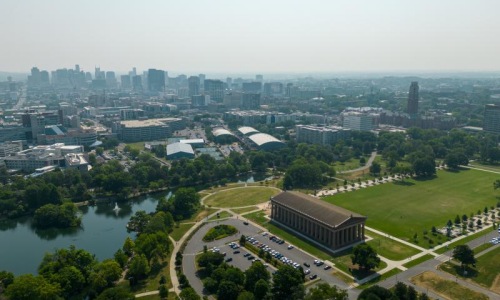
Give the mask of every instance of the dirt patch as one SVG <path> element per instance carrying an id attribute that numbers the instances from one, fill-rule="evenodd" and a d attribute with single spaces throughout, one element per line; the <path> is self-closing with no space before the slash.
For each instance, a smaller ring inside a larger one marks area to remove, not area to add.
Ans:
<path id="1" fill-rule="evenodd" d="M 483 294 L 462 286 L 455 282 L 441 277 L 438 275 L 430 271 L 426 271 L 412 278 L 411 282 L 421 287 L 430 289 L 430 290 L 446 299 L 459 299 L 468 300 L 489 299 L 489 297 Z"/>
<path id="2" fill-rule="evenodd" d="M 497 275 L 490 289 L 494 292 L 500 294 L 500 274 L 498 275 Z"/>

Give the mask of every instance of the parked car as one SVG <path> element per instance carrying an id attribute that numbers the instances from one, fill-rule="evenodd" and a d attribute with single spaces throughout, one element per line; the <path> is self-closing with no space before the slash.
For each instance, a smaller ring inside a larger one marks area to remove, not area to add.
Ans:
<path id="1" fill-rule="evenodd" d="M 313 280 L 317 278 L 317 274 L 315 274 L 308 277 L 310 278 L 308 279 Z"/>
<path id="2" fill-rule="evenodd" d="M 224 261 L 229 262 L 230 262 L 234 259 L 231 257 L 228 258 Z"/>
<path id="3" fill-rule="evenodd" d="M 241 251 L 237 250 L 232 253 L 234 254 L 239 254 L 240 252 Z"/>
<path id="4" fill-rule="evenodd" d="M 324 270 L 328 270 L 332 268 L 331 266 L 327 265 L 325 265 Z"/>
<path id="5" fill-rule="evenodd" d="M 310 264 L 306 262 L 304 262 L 303 265 L 307 267 L 310 267 Z"/>

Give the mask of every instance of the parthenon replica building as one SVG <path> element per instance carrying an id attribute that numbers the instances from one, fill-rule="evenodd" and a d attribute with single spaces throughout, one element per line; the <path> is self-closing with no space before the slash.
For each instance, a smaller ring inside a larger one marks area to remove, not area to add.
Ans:
<path id="1" fill-rule="evenodd" d="M 361 215 L 331 204 L 311 196 L 299 192 L 291 191 L 285 191 L 275 196 L 271 197 L 271 219 L 275 222 L 277 222 L 333 250 L 340 249 L 365 239 L 364 230 L 365 224 L 367 217 Z"/>

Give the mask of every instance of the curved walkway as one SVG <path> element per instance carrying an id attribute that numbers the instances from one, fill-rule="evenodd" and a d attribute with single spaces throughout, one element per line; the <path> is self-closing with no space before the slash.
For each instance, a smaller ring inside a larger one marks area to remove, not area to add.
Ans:
<path id="1" fill-rule="evenodd" d="M 376 158 L 377 152 L 375 151 L 373 152 L 372 152 L 370 157 L 364 166 L 360 167 L 359 167 L 355 169 L 339 172 L 341 174 L 345 174 L 352 173 L 365 170 L 369 168 L 372 164 L 375 158 Z"/>

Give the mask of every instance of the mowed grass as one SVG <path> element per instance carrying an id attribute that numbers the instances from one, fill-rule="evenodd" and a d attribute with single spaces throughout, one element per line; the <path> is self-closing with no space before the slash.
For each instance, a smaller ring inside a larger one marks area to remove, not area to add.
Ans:
<path id="1" fill-rule="evenodd" d="M 440 269 L 463 279 L 470 280 L 495 292 L 500 292 L 500 248 L 497 248 L 477 258 L 476 268 L 470 266 L 466 267 L 467 275 L 464 276 L 462 266 L 448 262 L 444 263 L 439 266 Z"/>
<path id="2" fill-rule="evenodd" d="M 173 231 L 170 234 L 170 235 L 174 240 L 179 241 L 186 232 L 193 226 L 194 226 L 194 223 L 181 223 L 177 226 L 179 227 L 174 227 Z"/>
<path id="3" fill-rule="evenodd" d="M 235 209 L 232 209 L 230 210 L 237 214 L 241 214 L 245 213 L 259 209 L 257 206 L 252 206 L 248 207 Z"/>
<path id="4" fill-rule="evenodd" d="M 388 183 L 352 192 L 339 194 L 322 198 L 326 201 L 367 216 L 367 225 L 400 238 L 410 241 L 416 232 L 420 238 L 424 229 L 430 232 L 432 226 L 443 227 L 449 219 L 454 220 L 456 215 L 469 214 L 487 206 L 495 205 L 497 201 L 496 197 L 498 192 L 494 191 L 492 184 L 500 176 L 492 173 L 474 170 L 462 170 L 458 172 L 438 171 L 436 177 L 432 179 L 407 179 L 402 183 Z"/>
<path id="5" fill-rule="evenodd" d="M 371 231 L 366 230 L 365 234 L 373 239 L 366 243 L 378 252 L 378 254 L 382 256 L 391 260 L 399 261 L 412 256 L 420 252 L 420 250 L 414 248 L 401 243 L 394 240 L 377 234 Z"/>
<path id="6" fill-rule="evenodd" d="M 404 267 L 409 268 L 410 268 L 426 261 L 434 258 L 434 256 L 430 254 L 426 254 L 422 256 L 407 263 L 403 264 Z"/>
<path id="7" fill-rule="evenodd" d="M 484 294 L 477 292 L 465 287 L 460 285 L 453 281 L 445 279 L 430 271 L 426 271 L 412 278 L 411 282 L 419 286 L 424 288 L 428 288 L 438 294 L 448 299 L 475 300 L 486 300 L 490 298 Z"/>
<path id="8" fill-rule="evenodd" d="M 209 206 L 216 207 L 238 207 L 254 205 L 269 201 L 270 197 L 279 193 L 280 191 L 279 189 L 266 187 L 243 187 L 241 188 L 235 188 L 233 189 L 220 191 L 208 197 L 204 200 L 204 204 Z"/>

